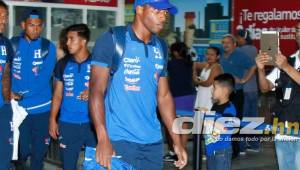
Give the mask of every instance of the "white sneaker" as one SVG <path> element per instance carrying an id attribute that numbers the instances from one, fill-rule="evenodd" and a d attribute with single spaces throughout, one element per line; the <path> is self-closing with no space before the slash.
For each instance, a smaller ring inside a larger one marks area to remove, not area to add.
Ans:
<path id="1" fill-rule="evenodd" d="M 242 151 L 238 153 L 242 156 L 246 155 L 246 152 L 244 151 Z"/>

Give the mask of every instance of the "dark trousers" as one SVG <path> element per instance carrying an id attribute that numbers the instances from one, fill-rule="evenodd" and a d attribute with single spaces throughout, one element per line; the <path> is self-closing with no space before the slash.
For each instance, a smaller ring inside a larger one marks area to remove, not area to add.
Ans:
<path id="1" fill-rule="evenodd" d="M 10 162 L 12 158 L 12 148 L 13 136 L 11 124 L 12 118 L 12 109 L 10 104 L 4 104 L 0 109 L 0 170 L 6 170 L 10 169 Z"/>
<path id="2" fill-rule="evenodd" d="M 122 158 L 121 159 L 128 163 L 132 165 L 138 170 L 161 170 L 163 167 L 163 145 L 162 141 L 156 143 L 146 144 L 140 144 L 123 140 L 119 141 L 113 141 L 111 142 L 115 151 L 116 151 L 116 154 L 122 156 Z"/>
<path id="3" fill-rule="evenodd" d="M 234 104 L 235 108 L 236 108 L 237 116 L 241 121 L 243 116 L 242 112 L 243 113 L 244 95 L 242 88 L 241 90 L 237 90 L 231 94 L 230 99 L 233 104 Z M 233 154 L 232 152 L 232 157 L 235 158 L 239 155 L 240 150 L 239 141 L 232 140 L 232 148 Z M 237 133 L 237 134 L 232 135 L 232 138 L 241 138 L 242 136 Z"/>
<path id="4" fill-rule="evenodd" d="M 50 141 L 49 133 L 48 132 L 49 112 L 44 112 L 46 113 L 34 114 L 29 114 L 22 123 L 20 127 L 19 126 L 20 131 L 19 146 L 20 146 L 19 153 L 19 160 L 22 164 L 26 161 L 29 156 L 31 156 L 31 164 L 30 169 L 33 170 L 42 170 L 43 168 L 43 163 Z"/>
<path id="5" fill-rule="evenodd" d="M 78 159 L 79 154 L 82 147 L 83 146 L 95 147 L 97 142 L 96 139 L 95 132 L 92 127 L 90 123 L 77 124 L 64 122 L 60 121 L 59 126 L 60 138 L 59 136 L 60 150 L 60 154 L 63 167 L 64 170 L 73 170 L 77 169 L 76 167 Z"/>

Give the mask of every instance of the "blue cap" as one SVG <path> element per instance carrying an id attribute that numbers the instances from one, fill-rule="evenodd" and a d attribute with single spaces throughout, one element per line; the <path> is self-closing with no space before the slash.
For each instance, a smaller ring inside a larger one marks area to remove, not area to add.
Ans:
<path id="1" fill-rule="evenodd" d="M 149 5 L 156 9 L 161 10 L 169 10 L 167 11 L 171 14 L 176 14 L 177 12 L 177 7 L 173 5 L 168 1 L 170 0 L 135 0 L 134 7 L 134 12 L 137 6 L 140 6 Z"/>
<path id="2" fill-rule="evenodd" d="M 24 16 L 24 20 L 31 19 L 42 19 L 42 17 L 40 13 L 36 10 L 31 10 L 33 11 L 28 11 L 28 13 Z"/>

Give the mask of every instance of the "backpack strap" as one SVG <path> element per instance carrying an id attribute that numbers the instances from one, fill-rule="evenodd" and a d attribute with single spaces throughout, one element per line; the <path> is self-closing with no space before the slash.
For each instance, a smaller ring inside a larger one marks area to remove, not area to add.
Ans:
<path id="1" fill-rule="evenodd" d="M 50 41 L 48 39 L 42 38 L 41 39 L 41 52 L 42 54 L 41 55 L 43 59 L 43 60 L 48 56 L 50 45 Z"/>
<path id="2" fill-rule="evenodd" d="M 111 27 L 109 30 L 109 31 L 112 35 L 114 46 L 115 44 L 115 49 L 113 59 L 111 70 L 111 75 L 113 75 L 117 70 L 119 66 L 120 61 L 122 60 L 123 54 L 125 50 L 126 46 L 125 47 L 126 37 L 127 27 L 125 26 L 117 26 L 115 27 Z M 167 50 L 168 49 L 167 45 L 164 40 L 156 36 L 156 42 L 158 42 L 162 51 L 163 51 L 164 58 L 166 58 L 168 57 Z"/>
<path id="3" fill-rule="evenodd" d="M 57 67 L 59 68 L 55 68 L 58 73 L 60 79 L 63 79 L 64 69 L 65 71 L 66 66 L 68 63 L 70 59 L 70 56 L 66 55 L 64 57 L 60 59 L 56 65 L 56 67 Z"/>
<path id="4" fill-rule="evenodd" d="M 50 45 L 50 41 L 48 39 L 42 38 L 41 39 L 41 55 L 43 59 L 44 60 L 47 56 L 49 52 Z M 15 36 L 17 37 L 13 37 L 11 40 L 11 43 L 15 54 L 16 56 L 17 52 L 19 46 L 20 40 L 20 36 Z"/>
<path id="5" fill-rule="evenodd" d="M 117 70 L 119 66 L 119 64 L 123 56 L 123 54 L 125 50 L 125 45 L 126 37 L 127 27 L 125 26 L 115 26 L 117 27 L 112 27 L 109 29 L 110 33 L 112 33 L 113 42 L 115 46 L 115 48 L 112 65 L 111 70 L 111 74 L 114 74 Z"/>
<path id="6" fill-rule="evenodd" d="M 156 39 L 159 41 L 157 41 L 159 44 L 163 53 L 163 57 L 166 59 L 168 56 L 168 50 L 167 52 L 168 48 L 168 47 L 165 41 L 161 38 L 157 36 L 156 35 Z"/>
<path id="7" fill-rule="evenodd" d="M 15 55 L 16 55 L 18 47 L 19 47 L 20 37 L 18 36 L 14 37 L 12 37 L 11 40 L 11 44 Z"/>

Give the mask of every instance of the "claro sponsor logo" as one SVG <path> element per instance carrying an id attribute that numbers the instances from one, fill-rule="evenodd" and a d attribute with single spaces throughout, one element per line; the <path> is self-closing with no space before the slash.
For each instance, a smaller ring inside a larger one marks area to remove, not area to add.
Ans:
<path id="1" fill-rule="evenodd" d="M 140 61 L 140 57 L 137 57 L 131 58 L 126 57 L 123 59 L 124 63 L 139 63 Z"/>

